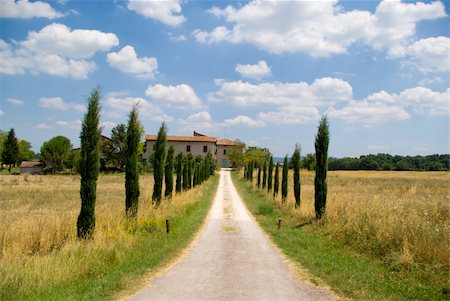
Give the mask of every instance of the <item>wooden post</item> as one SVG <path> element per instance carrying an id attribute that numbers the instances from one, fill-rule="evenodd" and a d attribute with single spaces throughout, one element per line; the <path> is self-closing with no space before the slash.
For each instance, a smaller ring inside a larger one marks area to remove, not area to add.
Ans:
<path id="1" fill-rule="evenodd" d="M 280 218 L 278 221 L 278 225 L 277 223 L 278 227 L 278 230 L 280 230 L 282 221 Z"/>
<path id="2" fill-rule="evenodd" d="M 168 219 L 166 219 L 166 233 L 169 233 L 170 231 L 170 220 Z"/>

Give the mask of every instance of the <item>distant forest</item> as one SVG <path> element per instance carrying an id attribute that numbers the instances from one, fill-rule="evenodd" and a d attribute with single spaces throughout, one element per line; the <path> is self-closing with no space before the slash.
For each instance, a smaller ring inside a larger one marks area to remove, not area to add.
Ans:
<path id="1" fill-rule="evenodd" d="M 450 171 L 450 154 L 443 155 L 413 156 L 394 156 L 387 154 L 379 154 L 375 155 L 371 154 L 361 156 L 358 158 L 344 157 L 346 158 L 329 158 L 328 169 L 331 170 L 386 170 L 409 171 Z"/>

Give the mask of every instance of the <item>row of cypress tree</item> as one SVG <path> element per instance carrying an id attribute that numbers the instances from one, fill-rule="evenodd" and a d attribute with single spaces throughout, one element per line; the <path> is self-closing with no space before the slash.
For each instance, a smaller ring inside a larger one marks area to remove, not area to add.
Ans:
<path id="1" fill-rule="evenodd" d="M 326 205 L 327 189 L 328 152 L 329 140 L 329 125 L 326 115 L 320 121 L 317 133 L 315 139 L 316 163 L 315 190 L 315 208 L 316 216 L 319 220 L 325 212 Z M 275 197 L 279 191 L 279 172 L 280 166 L 279 162 L 276 163 L 274 176 L 272 176 L 274 167 L 273 156 L 270 156 L 268 167 L 266 161 L 258 166 L 257 181 L 257 187 L 271 193 L 273 186 L 273 196 Z M 294 172 L 293 185 L 296 209 L 300 208 L 301 200 L 301 179 L 300 175 L 301 163 L 301 149 L 299 145 L 296 145 L 291 160 Z M 288 194 L 288 176 L 289 164 L 287 154 L 283 160 L 282 170 L 281 191 L 282 201 L 285 202 Z M 256 166 L 256 162 L 250 161 L 244 168 L 244 178 L 252 183 L 254 169 Z"/>
<path id="2" fill-rule="evenodd" d="M 101 133 L 100 118 L 100 108 L 101 90 L 97 87 L 91 91 L 88 101 L 88 108 L 83 120 L 80 136 L 80 174 L 81 178 L 80 187 L 81 208 L 77 221 L 77 235 L 79 239 L 87 239 L 92 238 L 95 228 L 95 210 L 97 181 L 100 168 L 100 137 Z M 175 168 L 177 174 L 175 191 L 179 193 L 183 190 L 187 190 L 204 182 L 214 173 L 215 164 L 210 152 L 204 159 L 200 157 L 193 160 L 191 153 L 184 159 L 182 153 L 178 153 L 175 163 L 174 148 L 170 147 L 166 155 L 167 126 L 162 122 L 156 141 L 153 166 L 154 170 L 154 184 L 152 198 L 153 203 L 157 206 L 161 204 L 163 182 L 165 182 L 164 197 L 171 197 L 173 189 L 173 172 Z M 126 137 L 125 194 L 125 212 L 127 217 L 132 218 L 137 217 L 139 196 L 139 177 L 138 162 L 139 144 L 142 133 L 142 128 L 139 118 L 139 111 L 138 106 L 134 105 L 129 115 Z"/>

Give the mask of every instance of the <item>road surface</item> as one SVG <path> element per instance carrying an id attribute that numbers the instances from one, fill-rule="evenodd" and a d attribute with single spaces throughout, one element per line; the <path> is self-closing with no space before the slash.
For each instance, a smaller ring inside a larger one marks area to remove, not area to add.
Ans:
<path id="1" fill-rule="evenodd" d="M 332 300 L 332 294 L 327 290 L 296 282 L 281 254 L 268 240 L 245 207 L 233 184 L 228 170 L 222 170 L 220 174 L 220 181 L 211 211 L 208 216 L 207 224 L 197 243 L 193 247 L 184 259 L 167 272 L 153 279 L 149 286 L 127 300 L 264 300 Z"/>

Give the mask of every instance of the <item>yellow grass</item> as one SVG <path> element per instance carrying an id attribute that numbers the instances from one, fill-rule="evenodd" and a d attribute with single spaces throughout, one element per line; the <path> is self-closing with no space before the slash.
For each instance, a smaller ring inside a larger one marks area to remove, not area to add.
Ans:
<path id="1" fill-rule="evenodd" d="M 123 175 L 100 175 L 97 188 L 96 225 L 94 239 L 87 243 L 79 242 L 76 238 L 76 221 L 80 208 L 79 185 L 79 176 L 38 176 L 24 175 L 18 176 L 0 175 L 0 290 L 12 289 L 26 292 L 80 278 L 93 271 L 99 261 L 117 262 L 123 259 L 124 249 L 130 249 L 138 237 L 131 234 L 137 232 L 144 233 L 164 230 L 165 217 L 183 211 L 203 193 L 203 185 L 179 195 L 174 196 L 171 200 L 164 199 L 157 210 L 151 204 L 151 194 L 153 186 L 153 179 L 151 175 L 140 176 L 140 192 L 139 214 L 136 222 L 127 222 L 124 218 L 124 179 Z"/>
<path id="2" fill-rule="evenodd" d="M 450 208 L 450 172 L 391 172 L 369 171 L 337 171 L 328 173 L 328 198 L 325 218 L 320 223 L 320 227 L 327 233 L 361 251 L 382 259 L 391 266 L 408 267 L 425 264 L 430 267 L 442 270 L 450 268 L 449 228 Z M 300 225 L 314 219 L 314 172 L 301 170 L 301 206 L 300 210 L 293 209 L 294 205 L 293 186 L 293 175 L 291 170 L 289 176 L 288 196 L 285 204 L 281 200 L 281 172 L 280 176 L 280 192 L 275 200 L 271 194 L 267 197 L 284 210 L 289 211 L 291 215 Z M 254 177 L 254 186 L 256 182 Z"/>

